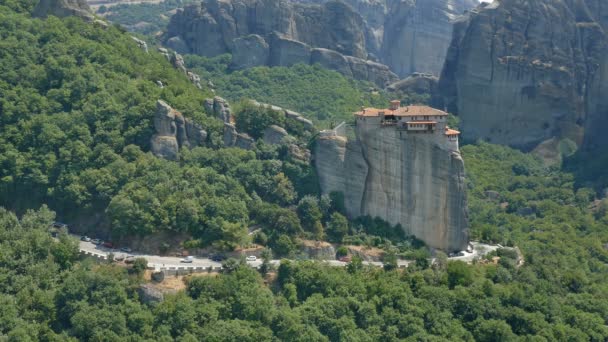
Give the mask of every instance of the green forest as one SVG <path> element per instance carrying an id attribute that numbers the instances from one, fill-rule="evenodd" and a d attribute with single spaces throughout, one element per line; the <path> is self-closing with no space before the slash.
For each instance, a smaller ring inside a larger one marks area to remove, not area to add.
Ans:
<path id="1" fill-rule="evenodd" d="M 607 341 L 608 335 L 608 203 L 592 185 L 593 173 L 579 171 L 585 161 L 572 159 L 570 168 L 548 167 L 532 155 L 501 146 L 480 142 L 462 147 L 466 168 L 471 236 L 480 241 L 518 247 L 525 258 L 521 266 L 511 250 L 501 249 L 470 265 L 438 255 L 434 263 L 427 262 L 430 254 L 420 242 L 382 221 L 367 217 L 347 221 L 341 193 L 320 196 L 316 176 L 309 163 L 293 156 L 284 146 L 269 146 L 260 141 L 252 151 L 223 147 L 222 122 L 204 111 L 203 101 L 213 95 L 210 89 L 198 90 L 158 52 L 143 52 L 121 28 L 84 22 L 76 18 L 36 20 L 28 15 L 36 1 L 0 0 L 0 208 L 0 339 L 10 341 L 528 341 Z M 260 271 L 248 267 L 242 260 L 226 260 L 222 273 L 187 277 L 185 290 L 165 295 L 164 300 L 148 302 L 141 294 L 145 260 L 127 268 L 80 257 L 77 242 L 63 231 L 55 239 L 48 229 L 55 220 L 86 223 L 96 215 L 104 216 L 88 232 L 117 240 L 162 233 L 189 235 L 185 245 L 230 250 L 253 242 L 269 247 L 276 257 L 294 257 L 300 239 L 322 239 L 334 242 L 381 247 L 387 251 L 384 268 L 364 266 L 357 257 L 343 269 L 303 260 L 284 261 L 274 270 L 266 261 Z M 386 102 L 384 95 L 368 91 L 368 86 L 316 67 L 262 68 L 226 74 L 226 60 L 188 57 L 187 63 L 234 99 L 253 98 L 301 111 L 321 126 L 345 118 L 353 106 Z M 157 99 L 162 99 L 210 132 L 205 146 L 182 151 L 178 161 L 159 160 L 148 151 Z M 289 126 L 272 110 L 242 104 L 235 105 L 236 125 L 256 139 L 269 124 L 284 124 L 300 146 L 308 145 L 312 133 L 297 125 Z M 396 255 L 416 260 L 407 270 L 394 267 Z M 246 229 L 253 224 L 262 228 L 251 237 Z"/>

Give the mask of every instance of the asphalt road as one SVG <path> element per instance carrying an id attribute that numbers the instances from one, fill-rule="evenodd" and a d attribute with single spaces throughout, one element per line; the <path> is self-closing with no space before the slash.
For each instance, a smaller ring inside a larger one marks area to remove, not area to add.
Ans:
<path id="1" fill-rule="evenodd" d="M 79 236 L 74 236 L 79 239 L 80 251 L 87 254 L 91 254 L 106 257 L 111 253 L 116 257 L 122 257 L 133 256 L 136 258 L 145 258 L 148 262 L 148 266 L 157 270 L 164 269 L 177 269 L 181 267 L 196 268 L 200 267 L 207 269 L 210 267 L 220 269 L 221 267 L 221 262 L 216 262 L 207 258 L 193 257 L 191 263 L 184 263 L 182 258 L 165 256 L 151 255 L 134 252 L 126 253 L 116 249 L 110 249 L 100 245 L 96 245 L 91 242 L 81 241 Z M 474 248 L 472 253 L 464 252 L 464 256 L 454 257 L 447 258 L 450 260 L 461 260 L 470 263 L 476 258 L 480 258 L 490 252 L 499 248 L 499 246 L 483 244 L 476 242 L 471 242 Z M 335 260 L 319 260 L 319 262 L 323 262 L 336 267 L 345 267 L 348 263 Z M 258 258 L 256 261 L 247 261 L 247 264 L 253 267 L 258 267 L 262 264 L 262 260 Z M 364 261 L 363 264 L 379 267 L 383 266 L 383 262 L 370 262 Z M 407 267 L 411 261 L 405 260 L 398 260 L 398 267 Z M 276 259 L 269 262 L 277 267 L 280 263 L 280 260 Z"/>
<path id="2" fill-rule="evenodd" d="M 111 249 L 89 242 L 83 241 L 79 241 L 79 248 L 81 252 L 107 257 L 111 253 L 116 257 L 122 257 L 133 256 L 136 258 L 145 258 L 148 262 L 148 267 L 157 269 L 166 268 L 192 267 L 217 268 L 221 267 L 221 262 L 215 262 L 208 258 L 192 257 L 192 263 L 182 263 L 183 258 L 143 254 L 135 252 L 126 253 L 116 249 Z M 340 267 L 345 267 L 348 263 L 336 260 L 321 260 L 318 262 L 325 262 L 331 266 Z M 256 261 L 247 261 L 247 264 L 253 267 L 258 267 L 262 264 L 262 260 L 258 258 Z M 379 267 L 383 266 L 383 262 L 370 262 L 364 261 L 363 264 Z M 410 261 L 400 260 L 398 262 L 399 267 L 406 267 Z M 276 259 L 269 262 L 277 267 L 280 263 L 280 260 Z M 74 236 L 79 239 L 81 237 Z"/>

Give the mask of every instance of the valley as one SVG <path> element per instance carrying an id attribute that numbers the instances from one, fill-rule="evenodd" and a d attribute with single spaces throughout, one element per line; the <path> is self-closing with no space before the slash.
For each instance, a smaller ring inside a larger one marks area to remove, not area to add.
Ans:
<path id="1" fill-rule="evenodd" d="M 605 7 L 598 0 L 498 0 L 491 3 L 468 0 L 179 0 L 106 3 L 77 0 L 0 0 L 0 341 L 604 341 L 608 339 L 608 163 L 604 139 L 608 113 L 602 94 L 606 67 Z"/>

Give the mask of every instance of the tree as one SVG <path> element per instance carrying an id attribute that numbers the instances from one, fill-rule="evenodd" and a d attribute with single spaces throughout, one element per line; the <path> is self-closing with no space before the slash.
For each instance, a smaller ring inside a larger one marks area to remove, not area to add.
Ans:
<path id="1" fill-rule="evenodd" d="M 298 204 L 297 209 L 298 215 L 303 225 L 306 230 L 311 231 L 315 230 L 315 224 L 319 223 L 322 218 L 322 214 L 319 207 L 319 202 L 315 197 L 311 196 L 304 196 Z"/>
<path id="2" fill-rule="evenodd" d="M 335 242 L 341 242 L 345 235 L 347 235 L 349 230 L 348 221 L 343 215 L 338 212 L 335 212 L 330 216 L 330 220 L 327 224 L 327 234 L 330 239 Z"/>
<path id="3" fill-rule="evenodd" d="M 448 282 L 449 287 L 452 289 L 456 286 L 469 286 L 473 281 L 473 275 L 471 269 L 465 262 L 461 261 L 450 261 L 447 266 Z"/>
<path id="4" fill-rule="evenodd" d="M 137 275 L 138 276 L 142 276 L 145 271 L 147 268 L 148 263 L 147 259 L 143 258 L 136 258 L 134 261 L 132 268 L 133 273 Z"/>

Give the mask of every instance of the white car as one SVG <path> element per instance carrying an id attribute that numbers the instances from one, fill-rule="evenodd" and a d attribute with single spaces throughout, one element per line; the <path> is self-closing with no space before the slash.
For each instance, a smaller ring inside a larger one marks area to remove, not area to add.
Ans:
<path id="1" fill-rule="evenodd" d="M 256 261 L 257 259 L 257 257 L 255 256 L 248 256 L 247 258 L 246 256 L 246 261 L 250 262 L 251 261 Z"/>
<path id="2" fill-rule="evenodd" d="M 194 259 L 193 256 L 188 256 L 184 258 L 181 261 L 181 263 L 192 263 Z"/>

